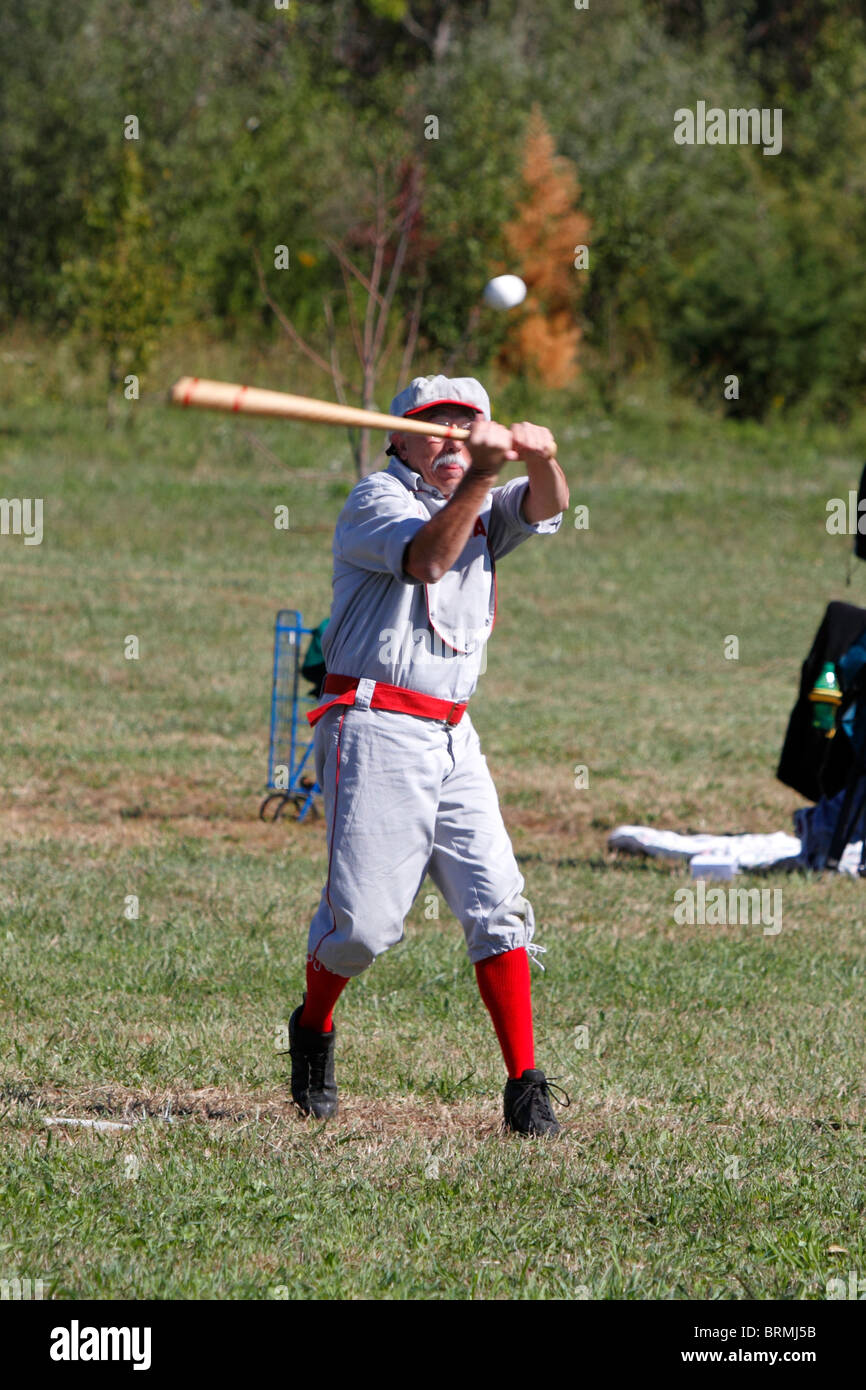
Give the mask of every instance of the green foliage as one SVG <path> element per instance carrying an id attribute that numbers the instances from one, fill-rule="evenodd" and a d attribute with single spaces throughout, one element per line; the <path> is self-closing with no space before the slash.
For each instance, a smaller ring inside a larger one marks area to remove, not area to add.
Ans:
<path id="1" fill-rule="evenodd" d="M 279 300 L 304 334 L 321 336 L 323 295 L 334 296 L 338 334 L 349 335 L 339 272 L 324 243 L 330 237 L 355 237 L 373 168 L 423 167 L 425 195 L 397 304 L 407 314 L 420 288 L 425 289 L 419 356 L 434 366 L 455 349 L 466 367 L 494 358 L 507 328 L 503 318 L 484 310 L 468 344 L 460 342 L 485 280 L 508 267 L 502 229 L 518 213 L 520 156 L 529 109 L 537 102 L 558 144 L 576 167 L 594 239 L 581 307 L 584 354 L 604 388 L 635 369 L 660 367 L 697 395 L 716 392 L 720 369 L 746 371 L 753 414 L 808 398 L 815 407 L 836 412 L 864 393 L 866 186 L 859 152 L 866 142 L 866 41 L 860 5 L 851 0 L 801 0 L 783 7 L 761 0 L 618 0 L 592 12 L 506 0 L 459 8 L 443 0 L 349 0 L 277 10 L 265 0 L 217 0 L 206 6 L 127 0 L 70 0 L 57 10 L 14 3 L 0 13 L 0 43 L 15 58 L 0 70 L 0 183 L 0 321 L 22 318 L 62 329 L 72 306 L 65 265 L 106 257 L 126 234 L 106 224 L 118 180 L 116 153 L 125 115 L 133 111 L 141 121 L 140 172 L 151 220 L 146 239 L 172 285 L 172 316 L 225 335 L 273 333 L 255 273 L 254 252 L 272 266 L 275 245 L 289 246 L 291 266 L 280 281 Z M 673 112 L 700 99 L 721 106 L 781 107 L 784 119 L 783 151 L 771 159 L 753 147 L 681 147 L 673 142 Z"/>
<path id="2" fill-rule="evenodd" d="M 505 47 L 472 50 L 451 72 L 438 74 L 431 90 L 415 78 L 404 84 L 398 115 L 403 125 L 419 136 L 417 146 L 425 173 L 425 196 L 421 229 L 421 252 L 407 276 L 407 298 L 418 282 L 427 285 L 422 328 L 431 355 L 451 351 L 464 334 L 471 309 L 479 303 L 484 284 L 491 276 L 507 269 L 503 230 L 517 202 L 522 137 L 526 115 L 517 102 L 503 102 L 502 88 L 510 83 Z M 468 349 L 474 362 L 485 361 L 500 345 L 506 325 L 501 315 L 485 310 Z M 438 139 L 425 140 L 421 134 L 426 114 L 439 116 Z"/>
<path id="3" fill-rule="evenodd" d="M 863 179 L 852 155 L 866 118 L 863 30 L 855 20 L 828 23 L 811 66 L 811 83 L 805 93 L 768 94 L 740 63 L 746 38 L 722 16 L 701 41 L 674 41 L 635 4 L 625 3 L 617 13 L 601 15 L 586 33 L 581 70 L 576 75 L 564 45 L 544 53 L 550 91 L 561 97 L 550 117 L 562 150 L 577 162 L 594 231 L 587 315 L 589 345 L 594 345 L 605 377 L 660 359 L 683 386 L 720 401 L 722 378 L 731 371 L 748 377 L 747 391 L 730 409 L 757 415 L 811 397 L 811 404 L 837 411 L 863 392 L 866 376 L 861 334 L 866 312 L 866 284 L 855 245 L 864 232 Z M 773 158 L 750 146 L 684 147 L 673 144 L 673 112 L 700 99 L 721 107 L 783 105 L 783 151 Z"/>
<path id="4" fill-rule="evenodd" d="M 835 411 L 847 411 L 863 377 L 862 346 L 866 300 L 862 274 L 847 265 L 837 229 L 806 201 L 797 220 L 789 217 L 780 196 L 762 202 L 749 213 L 732 202 L 716 211 L 712 233 L 684 267 L 668 261 L 668 312 L 663 320 L 662 337 L 684 380 L 690 378 L 719 400 L 725 373 L 734 372 L 740 376 L 740 401 L 731 403 L 731 412 L 755 415 L 808 398 Z"/>
<path id="5" fill-rule="evenodd" d="M 165 260 L 153 238 L 153 222 L 145 195 L 142 165 L 134 144 L 128 141 L 117 156 L 115 180 L 101 182 L 98 193 L 85 202 L 86 227 L 94 236 L 95 250 L 63 265 L 62 303 L 78 335 L 105 351 L 109 389 L 114 388 L 126 373 L 140 374 L 146 367 L 166 318 L 172 287 Z"/>
<path id="6" fill-rule="evenodd" d="M 366 5 L 371 13 L 380 18 L 399 21 L 405 17 L 408 7 L 407 0 L 366 0 Z"/>

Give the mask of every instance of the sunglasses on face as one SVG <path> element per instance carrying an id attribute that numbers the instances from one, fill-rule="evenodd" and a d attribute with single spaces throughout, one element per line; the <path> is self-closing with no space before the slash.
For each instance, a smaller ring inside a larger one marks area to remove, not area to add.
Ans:
<path id="1" fill-rule="evenodd" d="M 475 420 L 480 417 L 475 416 L 458 418 L 447 414 L 426 417 L 425 422 L 438 425 L 464 429 L 468 429 Z"/>

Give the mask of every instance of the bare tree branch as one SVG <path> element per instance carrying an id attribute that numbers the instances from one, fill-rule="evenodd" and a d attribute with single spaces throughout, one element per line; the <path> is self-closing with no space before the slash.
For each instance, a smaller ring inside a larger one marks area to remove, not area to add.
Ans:
<path id="1" fill-rule="evenodd" d="M 332 374 L 338 399 L 342 404 L 346 404 L 346 399 L 341 382 L 341 373 L 339 369 L 335 324 L 330 298 L 324 297 L 323 306 L 328 335 L 332 368 Z M 360 472 L 363 456 L 363 450 L 360 432 L 354 427 L 348 426 L 347 432 L 356 470 Z"/>
<path id="2" fill-rule="evenodd" d="M 338 402 L 346 405 L 354 398 L 365 410 L 374 407 L 378 376 L 402 346 L 400 373 L 403 378 L 409 370 L 417 347 L 424 285 L 418 287 L 409 317 L 394 315 L 394 306 L 421 204 L 421 174 L 416 167 L 399 183 L 397 196 L 389 198 L 384 165 L 371 161 L 376 176 L 372 208 L 366 224 L 370 232 L 364 252 L 369 267 L 358 264 L 344 243 L 327 238 L 325 243 L 339 265 L 352 344 L 362 376 L 357 386 L 345 373 L 340 362 L 338 325 L 331 295 L 323 297 L 324 324 L 327 335 L 327 357 L 305 340 L 268 290 L 261 257 L 256 249 L 253 256 L 262 296 L 292 344 L 331 379 Z M 358 477 L 366 476 L 371 466 L 371 431 L 359 426 L 348 430 L 350 447 Z M 357 299 L 358 285 L 367 297 L 363 309 Z M 250 437 L 256 448 L 265 449 L 257 439 Z"/>
<path id="3" fill-rule="evenodd" d="M 323 301 L 323 310 L 328 334 L 330 357 L 331 372 L 338 401 L 342 404 L 346 404 L 346 396 L 342 386 L 344 378 L 339 366 L 338 353 L 333 312 L 330 299 L 324 296 Z"/>
<path id="4" fill-rule="evenodd" d="M 398 387 L 407 380 L 417 344 L 420 322 L 423 293 L 423 286 L 418 289 L 409 322 L 409 329 L 401 361 Z"/>
<path id="5" fill-rule="evenodd" d="M 401 18 L 401 24 L 411 36 L 426 44 L 428 48 L 432 48 L 433 36 L 425 29 L 421 26 L 408 9 Z"/>
<path id="6" fill-rule="evenodd" d="M 426 45 L 430 50 L 435 62 L 439 62 L 444 58 L 450 45 L 453 23 L 457 6 L 447 4 L 444 12 L 438 20 L 434 32 L 425 29 L 408 8 L 401 19 L 401 24 L 410 35 Z"/>
<path id="7" fill-rule="evenodd" d="M 330 364 L 305 342 L 294 326 L 270 294 L 268 290 L 261 261 L 256 247 L 253 253 L 260 285 L 265 301 L 275 315 L 283 329 L 298 349 L 323 370 L 330 373 Z"/>
<path id="8" fill-rule="evenodd" d="M 384 253 L 387 237 L 385 226 L 385 197 L 383 176 L 381 166 L 376 166 L 376 226 L 374 258 L 370 280 L 381 312 L 384 308 L 379 289 L 381 281 Z M 372 296 L 368 301 L 365 317 L 363 338 L 365 371 L 373 356 L 373 346 L 376 323 L 376 304 Z"/>
<path id="9" fill-rule="evenodd" d="M 418 173 L 413 173 L 408 199 L 403 213 L 401 231 L 384 297 L 384 307 L 378 323 L 376 335 L 373 345 L 373 353 L 377 356 L 381 349 L 382 338 L 393 301 L 407 251 L 412 228 L 420 201 Z"/>
<path id="10" fill-rule="evenodd" d="M 344 250 L 338 243 L 326 238 L 325 243 L 329 250 L 336 256 L 344 270 L 347 270 L 357 278 L 359 282 L 369 295 L 379 298 L 369 278 L 365 276 Z"/>
<path id="11" fill-rule="evenodd" d="M 295 473 L 293 469 L 271 450 L 251 431 L 243 430 L 242 433 L 250 445 L 257 449 L 272 463 L 280 466 L 290 472 Z"/>
<path id="12" fill-rule="evenodd" d="M 349 316 L 350 327 L 357 356 L 360 362 L 363 355 L 362 343 L 356 308 L 354 301 L 353 288 L 350 281 L 348 270 L 341 260 L 340 266 Z"/>
<path id="13" fill-rule="evenodd" d="M 444 375 L 449 375 L 453 369 L 458 355 L 464 351 L 468 342 L 475 334 L 481 314 L 481 307 L 475 303 L 470 310 L 465 329 L 459 340 L 452 350 L 443 368 Z"/>
<path id="14" fill-rule="evenodd" d="M 434 61 L 438 63 L 444 59 L 450 47 L 455 9 L 454 5 L 448 5 L 438 25 L 433 39 L 432 50 Z"/>

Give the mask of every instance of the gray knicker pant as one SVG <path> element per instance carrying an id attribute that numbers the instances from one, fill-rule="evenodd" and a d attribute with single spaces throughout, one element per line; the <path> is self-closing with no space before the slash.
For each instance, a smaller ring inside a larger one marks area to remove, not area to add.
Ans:
<path id="1" fill-rule="evenodd" d="M 524 885 L 501 814 L 496 791 L 468 712 L 455 727 L 401 712 L 355 707 L 329 709 L 315 727 L 316 772 L 323 794 L 329 851 L 328 877 L 309 930 L 309 957 L 340 976 L 360 975 L 385 949 L 403 939 L 404 922 L 427 872 L 463 927 L 470 962 L 531 944 L 534 928 L 533 908 L 522 895 Z"/>

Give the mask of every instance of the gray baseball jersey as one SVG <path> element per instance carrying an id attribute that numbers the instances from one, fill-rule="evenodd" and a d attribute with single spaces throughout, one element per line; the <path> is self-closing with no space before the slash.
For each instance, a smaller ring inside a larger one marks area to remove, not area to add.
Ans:
<path id="1" fill-rule="evenodd" d="M 366 677 L 462 703 L 476 688 L 484 647 L 495 622 L 496 592 L 495 563 L 532 535 L 557 532 L 562 516 L 532 524 L 523 519 L 521 505 L 529 479 L 517 478 L 490 491 L 466 547 L 449 572 L 433 585 L 417 581 L 403 570 L 404 550 L 415 534 L 447 501 L 403 462 L 394 458 L 386 470 L 369 476 L 354 487 L 338 519 L 333 544 L 334 563 L 332 612 L 321 646 L 328 671 L 339 675 Z"/>

